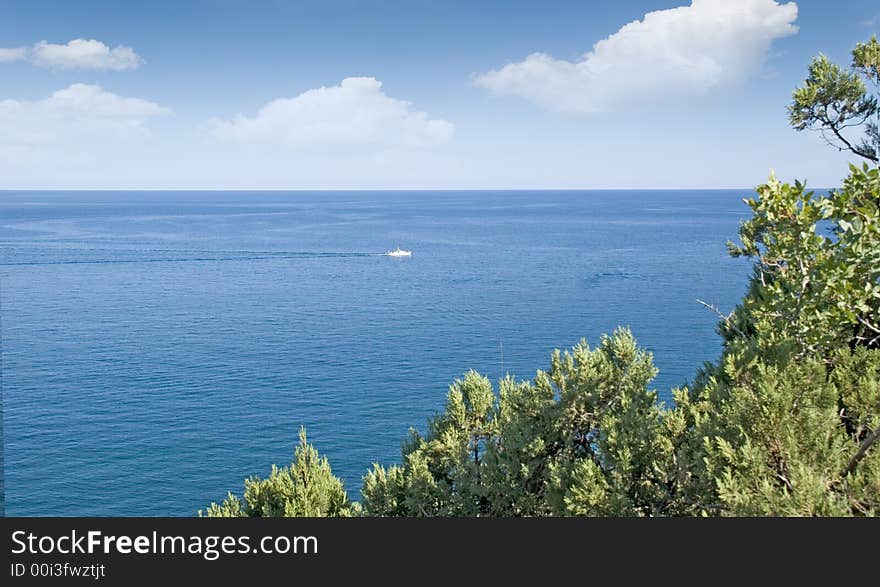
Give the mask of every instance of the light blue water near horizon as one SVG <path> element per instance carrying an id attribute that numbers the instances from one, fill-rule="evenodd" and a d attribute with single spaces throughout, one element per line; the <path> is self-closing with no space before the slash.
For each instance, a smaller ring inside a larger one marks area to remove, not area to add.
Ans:
<path id="1" fill-rule="evenodd" d="M 361 476 L 373 462 L 398 463 L 400 444 L 411 425 L 423 430 L 428 417 L 442 408 L 448 384 L 472 367 L 496 380 L 507 371 L 526 380 L 548 365 L 551 349 L 573 346 L 581 337 L 596 345 L 601 334 L 625 324 L 653 354 L 660 373 L 654 384 L 662 399 L 720 351 L 715 315 L 695 303 L 699 297 L 729 312 L 745 290 L 749 263 L 727 257 L 725 244 L 748 214 L 743 191 L 619 191 L 395 192 L 0 192 L 0 295 L 5 507 L 7 515 L 191 515 L 229 490 L 240 491 L 243 478 L 290 461 L 300 425 L 357 499 Z M 413 258 L 395 259 L 380 254 L 398 245 L 413 250 Z"/>

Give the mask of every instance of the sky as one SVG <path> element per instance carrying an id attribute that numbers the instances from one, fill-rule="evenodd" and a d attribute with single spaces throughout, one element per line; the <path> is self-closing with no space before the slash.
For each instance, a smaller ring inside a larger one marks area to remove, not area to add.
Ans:
<path id="1" fill-rule="evenodd" d="M 532 1 L 498 0 L 185 0 L 152 2 L 0 0 L 0 189 L 658 189 L 749 188 L 765 181 L 772 169 L 784 180 L 800 179 L 817 188 L 838 185 L 847 172 L 848 158 L 825 145 L 817 134 L 791 130 L 785 113 L 793 89 L 803 81 L 810 58 L 820 52 L 844 65 L 853 46 L 880 31 L 880 9 L 875 0 L 777 2 L 773 0 Z"/>

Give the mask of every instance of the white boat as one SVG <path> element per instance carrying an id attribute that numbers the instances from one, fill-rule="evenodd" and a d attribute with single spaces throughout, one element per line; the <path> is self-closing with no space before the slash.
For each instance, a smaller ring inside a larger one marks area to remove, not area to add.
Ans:
<path id="1" fill-rule="evenodd" d="M 386 253 L 387 256 L 396 257 L 412 257 L 412 252 L 408 250 L 402 250 L 399 246 L 394 250 Z"/>

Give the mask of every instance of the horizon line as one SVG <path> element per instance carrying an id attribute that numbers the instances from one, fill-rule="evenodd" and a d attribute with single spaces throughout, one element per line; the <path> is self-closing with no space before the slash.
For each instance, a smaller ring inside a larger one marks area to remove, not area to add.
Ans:
<path id="1" fill-rule="evenodd" d="M 494 192 L 551 191 L 557 192 L 576 191 L 736 191 L 742 190 L 755 191 L 757 186 L 749 187 L 579 187 L 557 188 L 551 187 L 495 188 L 477 187 L 453 188 L 400 187 L 390 188 L 349 188 L 341 187 L 325 188 L 250 188 L 246 187 L 236 188 L 181 188 L 127 187 L 123 188 L 107 187 L 94 188 L 70 187 L 65 188 L 53 187 L 30 187 L 24 188 L 8 187 L 0 187 L 0 193 L 7 192 L 273 192 L 277 193 L 284 192 L 465 192 L 469 191 Z M 818 186 L 810 189 L 833 189 L 826 186 Z"/>

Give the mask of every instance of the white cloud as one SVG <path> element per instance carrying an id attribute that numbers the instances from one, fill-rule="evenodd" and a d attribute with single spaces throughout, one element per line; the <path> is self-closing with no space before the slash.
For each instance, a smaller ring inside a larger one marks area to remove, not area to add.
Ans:
<path id="1" fill-rule="evenodd" d="M 96 147 L 103 149 L 119 143 L 136 142 L 149 134 L 144 123 L 149 119 L 170 114 L 169 110 L 147 100 L 123 97 L 106 91 L 96 85 L 75 84 L 55 92 L 45 99 L 34 101 L 0 100 L 0 154 L 15 156 L 43 156 L 60 151 L 74 154 L 81 150 Z"/>
<path id="2" fill-rule="evenodd" d="M 382 90 L 382 83 L 372 77 L 354 77 L 343 79 L 340 85 L 309 90 L 292 98 L 279 98 L 268 103 L 253 117 L 239 116 L 231 120 L 212 120 L 208 127 L 217 138 L 251 144 L 279 144 L 295 148 L 358 148 L 377 149 L 401 147 L 425 147 L 449 141 L 454 133 L 453 124 L 441 119 L 430 119 L 426 113 L 415 111 L 410 103 L 387 96 Z"/>
<path id="3" fill-rule="evenodd" d="M 73 39 L 65 45 L 52 44 L 42 40 L 33 47 L 31 58 L 34 64 L 42 67 L 70 69 L 103 69 L 121 71 L 138 68 L 143 60 L 128 46 L 119 46 L 112 48 L 97 40 Z"/>
<path id="4" fill-rule="evenodd" d="M 740 81 L 760 68 L 774 39 L 795 34 L 798 9 L 794 2 L 780 4 L 772 0 L 693 0 L 690 6 L 650 12 L 643 19 L 629 23 L 612 35 L 596 43 L 591 51 L 575 61 L 560 60 L 544 53 L 533 53 L 524 60 L 475 77 L 475 84 L 499 94 L 519 95 L 551 110 L 578 113 L 616 110 L 628 107 L 654 104 L 678 97 L 701 94 L 724 85 Z"/>
<path id="5" fill-rule="evenodd" d="M 121 46 L 113 48 L 97 40 L 74 39 L 65 44 L 57 44 L 41 41 L 29 48 L 0 48 L 0 62 L 5 61 L 27 60 L 40 67 L 55 69 L 82 69 L 123 71 L 138 68 L 144 61 L 131 47 Z"/>
<path id="6" fill-rule="evenodd" d="M 16 61 L 25 59 L 26 55 L 26 48 L 22 47 L 16 48 L 0 48 L 0 62 L 5 62 Z"/>

